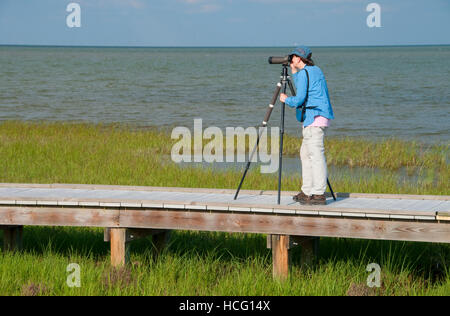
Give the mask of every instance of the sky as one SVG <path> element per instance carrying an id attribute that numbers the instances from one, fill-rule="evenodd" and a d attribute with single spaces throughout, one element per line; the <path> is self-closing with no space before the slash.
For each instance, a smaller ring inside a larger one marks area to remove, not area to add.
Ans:
<path id="1" fill-rule="evenodd" d="M 450 44 L 450 0 L 380 0 L 376 1 L 354 0 L 0 0 L 0 45 L 51 45 L 126 46 L 217 46 L 221 47 L 230 46 L 295 46 L 301 44 L 316 46 L 407 45 Z M 81 27 L 68 28 L 66 19 L 70 13 L 65 10 L 71 2 L 80 4 L 81 11 Z M 375 1 L 381 8 L 381 27 L 367 27 L 367 17 L 372 13 L 366 11 L 367 6 Z"/>

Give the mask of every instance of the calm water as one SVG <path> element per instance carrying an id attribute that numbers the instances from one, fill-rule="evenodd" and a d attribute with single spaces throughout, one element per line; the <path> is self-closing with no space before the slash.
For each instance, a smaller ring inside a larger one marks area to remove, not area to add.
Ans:
<path id="1" fill-rule="evenodd" d="M 281 66 L 267 64 L 267 57 L 275 55 L 286 55 L 290 48 L 66 48 L 44 47 L 0 47 L 0 120 L 79 120 L 93 122 L 123 122 L 146 126 L 186 126 L 192 128 L 194 118 L 203 118 L 203 126 L 236 127 L 256 126 L 262 121 L 280 74 Z M 409 139 L 418 139 L 426 143 L 449 142 L 450 76 L 450 46 L 425 47 L 313 48 L 315 62 L 323 69 L 327 78 L 336 117 L 329 132 L 332 136 L 365 136 L 379 138 L 394 136 Z M 293 110 L 287 109 L 287 133 L 300 136 L 300 129 Z M 272 117 L 271 124 L 278 125 L 280 113 L 278 106 Z"/>

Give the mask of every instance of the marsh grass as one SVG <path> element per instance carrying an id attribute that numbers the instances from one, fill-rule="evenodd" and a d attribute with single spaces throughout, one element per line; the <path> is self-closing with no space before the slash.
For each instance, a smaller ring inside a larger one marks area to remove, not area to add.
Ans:
<path id="1" fill-rule="evenodd" d="M 136 130 L 127 125 L 110 124 L 62 123 L 43 122 L 39 123 L 7 121 L 0 124 L 0 153 L 2 160 L 0 167 L 0 181 L 4 182 L 113 184 L 132 185 L 222 188 L 234 188 L 241 178 L 241 172 L 237 170 L 216 170 L 212 168 L 180 167 L 173 163 L 168 163 L 167 158 L 175 142 L 167 131 L 154 128 Z M 347 175 L 332 180 L 338 192 L 426 194 L 445 194 L 449 193 L 448 145 L 435 144 L 431 146 L 399 140 L 388 140 L 378 143 L 362 139 L 332 139 L 326 144 L 327 160 L 330 166 L 367 167 L 366 176 L 357 178 Z M 267 175 L 256 172 L 251 172 L 245 182 L 244 189 L 277 189 L 277 175 Z M 283 190 L 298 190 L 301 183 L 297 176 L 284 175 L 283 182 Z M 301 143 L 300 139 L 288 136 L 286 142 L 286 153 L 297 155 Z M 418 180 L 414 182 L 404 180 L 398 173 L 399 168 L 404 168 L 408 174 L 416 174 Z"/>
<path id="2" fill-rule="evenodd" d="M 265 247 L 265 238 L 261 235 L 196 232 L 181 231 L 174 232 L 170 244 L 157 261 L 153 260 L 151 252 L 151 238 L 140 240 L 131 244 L 130 256 L 131 265 L 118 270 L 109 268 L 108 245 L 102 241 L 101 229 L 25 227 L 24 235 L 24 252 L 0 254 L 0 292 L 4 295 L 60 295 L 264 295 L 350 295 L 349 291 L 355 288 L 364 289 L 359 295 L 368 295 L 366 266 L 373 262 L 380 264 L 382 271 L 382 287 L 373 291 L 373 295 L 447 295 L 450 289 L 450 275 L 445 266 L 450 260 L 448 249 L 443 245 L 435 245 L 416 243 L 372 241 L 322 238 L 318 259 L 319 264 L 312 268 L 300 268 L 300 248 L 293 251 L 293 263 L 290 278 L 284 283 L 272 280 L 271 253 Z M 66 283 L 68 275 L 66 268 L 69 263 L 78 263 L 81 267 L 81 288 L 69 288 Z M 440 264 L 438 271 L 432 268 Z"/>
<path id="3" fill-rule="evenodd" d="M 103 242 L 102 230 L 93 228 L 59 228 L 25 227 L 24 232 L 24 253 L 0 253 L 0 295 L 448 295 L 450 291 L 450 250 L 449 245 L 322 238 L 318 260 L 319 264 L 310 269 L 302 269 L 299 264 L 301 248 L 293 250 L 293 266 L 290 278 L 282 283 L 272 280 L 271 253 L 265 246 L 265 237 L 261 235 L 175 231 L 169 246 L 157 261 L 152 260 L 151 237 L 131 243 L 131 265 L 118 272 L 109 267 L 109 245 Z M 169 131 L 152 128 L 143 130 L 124 125 L 98 125 L 79 123 L 31 123 L 9 121 L 0 123 L 0 183 L 71 183 L 225 188 L 235 188 L 241 176 L 240 171 L 218 171 L 211 168 L 182 168 L 164 161 L 176 140 L 171 140 Z M 377 142 L 354 138 L 327 140 L 327 163 L 337 166 L 377 168 L 378 172 L 371 172 L 360 178 L 345 175 L 333 180 L 335 188 L 342 192 L 396 193 L 415 194 L 449 194 L 448 145 L 427 145 L 393 139 Z M 245 189 L 277 189 L 277 176 L 251 172 L 245 183 Z M 382 271 L 382 288 L 368 291 L 366 266 L 373 262 L 380 264 Z M 82 288 L 70 288 L 66 285 L 67 273 L 66 268 L 69 263 L 78 263 L 82 269 Z M 301 139 L 288 136 L 286 142 L 286 155 L 298 155 Z M 283 190 L 298 190 L 300 183 L 297 177 L 287 175 L 283 180 Z M 395 172 L 401 168 L 417 175 L 417 181 L 407 181 Z"/>

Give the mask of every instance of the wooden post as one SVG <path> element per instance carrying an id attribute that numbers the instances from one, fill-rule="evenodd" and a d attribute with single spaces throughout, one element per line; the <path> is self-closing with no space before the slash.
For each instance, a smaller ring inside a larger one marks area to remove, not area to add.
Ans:
<path id="1" fill-rule="evenodd" d="M 290 239 L 288 235 L 271 235 L 271 242 L 273 261 L 273 277 L 279 280 L 283 280 L 287 278 L 289 274 L 289 265 L 290 261 L 289 248 L 289 239 Z"/>
<path id="2" fill-rule="evenodd" d="M 166 245 L 170 237 L 170 231 L 157 229 L 137 229 L 115 228 L 104 228 L 104 241 L 111 243 L 111 265 L 115 267 L 126 265 L 129 260 L 129 251 L 128 244 L 133 241 L 139 239 L 144 238 L 148 236 L 152 236 L 154 258 L 157 259 Z"/>
<path id="3" fill-rule="evenodd" d="M 158 258 L 164 249 L 166 247 L 169 240 L 170 239 L 171 231 L 160 231 L 152 236 L 153 249 L 154 257 L 156 260 Z"/>
<path id="4" fill-rule="evenodd" d="M 296 236 L 291 236 L 293 245 L 301 247 L 301 267 L 311 267 L 314 263 L 316 257 L 318 253 L 319 242 L 320 238 L 318 237 Z"/>
<path id="5" fill-rule="evenodd" d="M 104 242 L 110 242 L 110 230 L 112 229 L 108 228 L 104 228 Z"/>
<path id="6" fill-rule="evenodd" d="M 3 247 L 4 251 L 18 251 L 22 250 L 23 242 L 22 243 L 23 237 L 23 226 L 8 226 L 3 228 L 4 231 L 3 236 Z"/>
<path id="7" fill-rule="evenodd" d="M 299 236 L 277 235 L 267 235 L 267 248 L 272 249 L 273 259 L 273 276 L 277 279 L 285 279 L 289 273 L 289 268 L 291 260 L 290 251 L 293 247 L 301 246 L 301 267 L 310 267 L 314 264 L 318 251 L 320 237 Z"/>
<path id="8" fill-rule="evenodd" d="M 114 267 L 118 267 L 122 266 L 126 264 L 128 260 L 128 255 L 126 237 L 126 228 L 110 228 L 109 233 L 110 237 L 111 251 L 111 265 Z"/>

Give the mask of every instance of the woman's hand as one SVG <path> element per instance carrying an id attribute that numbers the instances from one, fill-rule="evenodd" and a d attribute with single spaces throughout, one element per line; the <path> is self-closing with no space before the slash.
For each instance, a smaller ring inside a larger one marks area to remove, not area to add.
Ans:
<path id="1" fill-rule="evenodd" d="M 282 103 L 286 103 L 285 102 L 288 97 L 286 94 L 282 93 L 280 96 L 280 100 Z"/>

